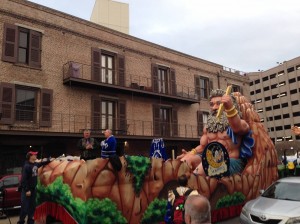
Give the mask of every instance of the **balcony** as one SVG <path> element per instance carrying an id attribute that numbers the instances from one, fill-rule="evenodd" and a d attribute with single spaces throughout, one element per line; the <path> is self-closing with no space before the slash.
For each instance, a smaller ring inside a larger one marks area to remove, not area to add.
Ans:
<path id="1" fill-rule="evenodd" d="M 20 134 L 25 135 L 36 135 L 51 136 L 65 136 L 74 137 L 82 134 L 84 129 L 90 129 L 93 135 L 100 136 L 105 129 L 98 121 L 102 119 L 99 117 L 94 117 L 83 115 L 60 113 L 52 113 L 51 125 L 48 128 L 41 125 L 39 112 L 31 111 L 22 111 L 16 110 L 15 114 L 22 114 L 22 117 L 15 118 L 14 122 L 11 124 L 6 124 L 0 123 L 0 133 L 12 135 L 16 135 Z M 113 124 L 111 128 L 114 134 L 119 137 L 137 139 L 151 139 L 154 137 L 161 137 L 172 140 L 179 139 L 195 140 L 199 137 L 196 125 L 182 124 L 176 124 L 160 122 L 155 123 L 156 127 L 155 130 L 158 130 L 159 134 L 154 134 L 154 125 L 153 121 L 128 119 L 124 120 L 114 119 L 110 122 Z M 48 117 L 51 118 L 50 114 Z"/>
<path id="2" fill-rule="evenodd" d="M 106 90 L 116 90 L 122 93 L 131 95 L 133 93 L 139 96 L 161 99 L 164 99 L 169 101 L 173 101 L 190 104 L 197 103 L 199 102 L 199 96 L 195 92 L 195 88 L 185 86 L 174 83 L 169 83 L 168 88 L 159 88 L 155 89 L 152 85 L 152 81 L 151 78 L 133 75 L 129 73 L 124 74 L 125 76 L 125 81 L 116 75 L 118 73 L 115 71 L 101 71 L 101 68 L 96 68 L 89 65 L 84 64 L 76 62 L 67 62 L 63 67 L 63 83 L 66 85 L 83 87 L 84 88 L 90 88 Z M 98 72 L 97 77 L 98 78 L 92 77 L 92 68 L 94 72 Z M 107 73 L 111 73 L 111 76 L 105 75 Z M 158 80 L 154 82 L 158 82 Z"/>

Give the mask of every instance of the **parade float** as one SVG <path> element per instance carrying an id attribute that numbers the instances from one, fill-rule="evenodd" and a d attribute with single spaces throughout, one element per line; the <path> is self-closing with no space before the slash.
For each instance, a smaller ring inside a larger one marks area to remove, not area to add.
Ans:
<path id="1" fill-rule="evenodd" d="M 170 159 L 166 161 L 162 159 L 139 156 L 121 156 L 122 168 L 119 172 L 114 169 L 108 159 L 99 158 L 86 161 L 71 157 L 64 157 L 58 158 L 39 170 L 38 198 L 37 198 L 38 206 L 35 213 L 35 219 L 41 223 L 46 223 L 50 217 L 68 224 L 77 223 L 83 224 L 100 223 L 162 223 L 166 212 L 167 196 L 168 191 L 175 188 L 178 176 L 185 174 L 189 177 L 188 186 L 196 190 L 210 200 L 212 209 L 212 222 L 214 223 L 234 217 L 239 215 L 244 204 L 248 201 L 257 197 L 260 189 L 265 189 L 273 182 L 278 179 L 276 150 L 252 104 L 243 96 L 239 93 L 234 93 L 240 109 L 242 118 L 247 122 L 251 130 L 251 136 L 253 140 L 250 144 L 252 152 L 242 172 L 232 175 L 225 172 L 221 175 L 214 175 L 214 170 L 226 169 L 228 156 L 224 150 L 221 157 L 213 161 L 216 156 L 213 145 L 210 151 L 206 150 L 203 156 L 203 164 L 207 172 L 208 168 L 212 172 L 205 175 L 193 175 L 196 164 L 190 164 L 179 159 Z"/>

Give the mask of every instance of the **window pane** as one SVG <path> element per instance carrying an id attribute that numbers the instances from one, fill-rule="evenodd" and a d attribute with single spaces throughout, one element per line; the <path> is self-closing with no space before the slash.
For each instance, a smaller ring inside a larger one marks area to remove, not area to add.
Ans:
<path id="1" fill-rule="evenodd" d="M 21 121 L 34 121 L 36 109 L 35 106 L 35 92 L 32 90 L 17 89 L 16 92 L 16 120 Z"/>
<path id="2" fill-rule="evenodd" d="M 106 124 L 106 118 L 103 114 L 102 116 L 101 125 L 102 123 L 101 128 L 102 129 L 106 129 L 107 125 Z"/>
<path id="3" fill-rule="evenodd" d="M 111 57 L 106 58 L 108 59 L 108 68 L 112 69 L 113 67 L 113 58 Z"/>
<path id="4" fill-rule="evenodd" d="M 27 54 L 26 49 L 20 48 L 19 47 L 18 58 L 18 62 L 25 63 L 27 62 L 26 59 L 27 58 L 26 55 Z"/>
<path id="5" fill-rule="evenodd" d="M 102 115 L 103 114 L 107 113 L 106 112 L 106 102 L 104 101 L 102 101 L 101 105 L 102 103 L 101 108 Z"/>
<path id="6" fill-rule="evenodd" d="M 106 70 L 107 69 L 103 68 L 101 70 L 101 82 L 105 83 L 106 74 Z"/>
<path id="7" fill-rule="evenodd" d="M 111 115 L 113 114 L 113 103 L 112 102 L 108 102 L 108 114 Z"/>
<path id="8" fill-rule="evenodd" d="M 113 74 L 112 70 L 108 70 L 108 83 L 111 84 L 113 83 Z"/>
<path id="9" fill-rule="evenodd" d="M 28 33 L 20 32 L 19 35 L 19 47 L 26 48 L 28 48 Z"/>
<path id="10" fill-rule="evenodd" d="M 101 58 L 101 66 L 104 67 L 105 67 L 106 63 L 105 64 L 106 60 L 104 59 L 106 59 L 105 55 L 102 55 Z"/>

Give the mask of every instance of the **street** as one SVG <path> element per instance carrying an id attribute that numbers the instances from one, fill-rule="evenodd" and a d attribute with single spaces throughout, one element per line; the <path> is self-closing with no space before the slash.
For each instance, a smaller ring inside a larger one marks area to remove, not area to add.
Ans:
<path id="1" fill-rule="evenodd" d="M 2 219 L 0 216 L 0 224 L 16 224 L 18 220 L 19 211 L 21 210 L 17 209 L 14 209 L 16 210 L 12 210 L 8 211 L 8 217 L 10 218 Z M 217 224 L 239 224 L 239 217 L 235 217 L 237 218 L 230 219 L 222 222 L 218 222 Z M 36 224 L 38 224 L 37 222 Z"/>

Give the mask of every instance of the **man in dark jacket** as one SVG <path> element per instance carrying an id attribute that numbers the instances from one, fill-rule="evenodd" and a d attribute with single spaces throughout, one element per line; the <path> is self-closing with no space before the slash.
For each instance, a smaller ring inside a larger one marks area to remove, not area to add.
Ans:
<path id="1" fill-rule="evenodd" d="M 98 141 L 90 136 L 91 132 L 90 130 L 86 129 L 83 133 L 83 138 L 78 141 L 77 146 L 81 153 L 80 159 L 87 160 L 96 159 L 94 158 L 100 157 L 100 146 Z"/>
<path id="2" fill-rule="evenodd" d="M 20 217 L 18 223 L 19 224 L 24 224 L 26 216 L 27 216 L 27 224 L 34 224 L 34 220 L 33 218 L 35 210 L 36 204 L 36 189 L 38 174 L 38 168 L 49 163 L 50 161 L 48 158 L 46 161 L 40 162 L 36 162 L 38 152 L 33 151 L 29 151 L 26 156 L 26 160 L 22 170 L 21 187 L 21 206 Z"/>

